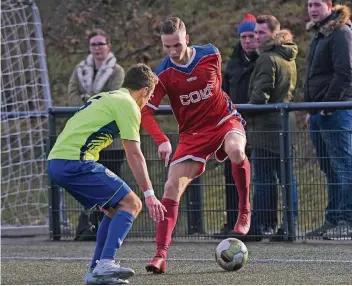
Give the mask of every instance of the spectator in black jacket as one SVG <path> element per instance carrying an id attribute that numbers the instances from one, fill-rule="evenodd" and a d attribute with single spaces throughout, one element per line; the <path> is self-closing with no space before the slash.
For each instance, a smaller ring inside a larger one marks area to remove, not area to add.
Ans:
<path id="1" fill-rule="evenodd" d="M 310 102 L 352 101 L 352 27 L 350 19 L 351 15 L 350 10 L 347 6 L 341 5 L 333 6 L 331 0 L 308 0 L 308 11 L 311 21 L 306 28 L 314 33 L 308 58 L 308 67 L 305 84 L 305 101 Z M 311 139 L 314 145 L 321 170 L 325 173 L 327 181 L 328 203 L 326 208 L 324 225 L 308 233 L 309 237 L 324 236 L 329 239 L 347 238 L 352 236 L 352 110 L 332 110 L 326 109 L 321 111 L 310 111 L 307 117 Z"/>
<path id="2" fill-rule="evenodd" d="M 223 77 L 223 89 L 230 97 L 235 104 L 244 104 L 248 102 L 248 89 L 251 75 L 258 55 L 256 51 L 257 46 L 257 42 L 255 38 L 254 30 L 256 23 L 256 18 L 249 13 L 243 20 L 238 27 L 238 34 L 240 41 L 235 46 L 230 59 L 227 65 L 225 73 Z M 227 218 L 227 222 L 219 233 L 214 236 L 219 237 L 224 237 L 231 236 L 231 233 L 227 234 L 232 229 L 236 222 L 238 213 L 238 196 L 236 187 L 231 172 L 231 163 L 228 159 L 225 163 L 226 200 Z M 248 147 L 246 151 L 248 159 L 250 157 Z"/>

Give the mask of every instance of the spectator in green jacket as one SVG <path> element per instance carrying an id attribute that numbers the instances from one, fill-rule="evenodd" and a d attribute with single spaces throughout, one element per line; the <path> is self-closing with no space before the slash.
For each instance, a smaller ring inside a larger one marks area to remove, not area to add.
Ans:
<path id="1" fill-rule="evenodd" d="M 252 154 L 253 178 L 252 182 L 254 187 L 252 222 L 251 233 L 262 235 L 274 235 L 278 222 L 277 210 L 278 198 L 277 184 L 281 177 L 280 166 L 279 130 L 281 130 L 280 113 L 276 112 L 255 112 L 246 117 L 247 124 L 248 140 L 251 147 Z M 297 45 L 293 41 L 292 34 L 287 30 L 280 30 L 280 23 L 273 15 L 262 15 L 257 17 L 257 23 L 255 29 L 255 33 L 258 44 L 258 48 L 259 56 L 252 74 L 249 89 L 249 104 L 287 103 L 291 101 L 296 84 L 297 78 L 297 72 L 295 60 L 298 53 Z M 291 183 L 293 196 L 292 197 L 294 208 L 294 221 L 296 221 L 298 213 L 298 197 L 295 176 Z M 279 240 L 283 239 L 284 230 L 282 226 L 277 229 L 276 236 L 272 237 L 272 240 Z M 290 118 L 292 127 L 294 118 Z"/>

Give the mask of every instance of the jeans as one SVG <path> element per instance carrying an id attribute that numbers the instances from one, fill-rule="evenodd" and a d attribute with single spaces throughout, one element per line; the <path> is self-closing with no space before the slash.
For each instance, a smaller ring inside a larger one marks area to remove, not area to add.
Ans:
<path id="1" fill-rule="evenodd" d="M 281 183 L 280 155 L 263 149 L 253 149 L 252 156 L 253 177 L 252 181 L 254 189 L 253 202 L 252 225 L 254 230 L 258 230 L 261 225 L 266 228 L 269 227 L 276 228 L 278 221 L 277 208 L 278 210 L 278 192 L 277 188 L 278 184 L 278 179 Z M 292 190 L 293 214 L 294 225 L 296 224 L 298 213 L 298 194 L 296 180 L 296 178 L 293 174 L 291 186 Z"/>
<path id="2" fill-rule="evenodd" d="M 328 203 L 325 212 L 325 220 L 335 225 L 340 221 L 346 221 L 352 224 L 352 110 L 338 110 L 332 114 L 324 116 L 319 113 L 310 116 L 309 123 L 310 136 L 315 149 L 320 168 L 326 177 L 328 197 Z"/>

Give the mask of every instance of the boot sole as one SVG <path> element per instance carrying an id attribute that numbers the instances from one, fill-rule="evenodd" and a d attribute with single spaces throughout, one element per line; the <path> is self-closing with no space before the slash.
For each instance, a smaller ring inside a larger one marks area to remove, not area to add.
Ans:
<path id="1" fill-rule="evenodd" d="M 86 285 L 125 285 L 129 284 L 129 281 L 127 280 L 125 280 L 122 282 L 123 281 L 119 282 L 114 282 L 110 280 L 103 278 L 95 278 L 99 281 L 94 282 L 90 282 L 86 281 L 85 282 Z"/>
<path id="2" fill-rule="evenodd" d="M 115 278 L 123 280 L 126 280 L 133 276 L 134 276 L 135 273 L 133 272 L 117 272 L 119 273 L 114 273 L 103 275 L 93 275 L 94 278 L 100 278 L 98 279 L 107 278 Z"/>

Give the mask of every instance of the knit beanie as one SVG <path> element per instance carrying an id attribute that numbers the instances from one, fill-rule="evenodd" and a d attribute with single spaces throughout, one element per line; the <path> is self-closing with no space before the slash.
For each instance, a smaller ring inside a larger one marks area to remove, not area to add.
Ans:
<path id="1" fill-rule="evenodd" d="M 247 14 L 246 16 L 239 25 L 238 28 L 238 33 L 239 37 L 243 32 L 253 32 L 255 28 L 256 22 L 256 18 L 251 14 Z"/>

